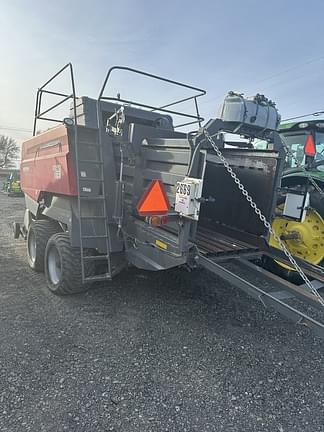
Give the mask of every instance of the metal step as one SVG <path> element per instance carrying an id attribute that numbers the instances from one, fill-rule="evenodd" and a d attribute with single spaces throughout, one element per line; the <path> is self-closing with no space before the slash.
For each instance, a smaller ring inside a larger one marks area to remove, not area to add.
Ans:
<path id="1" fill-rule="evenodd" d="M 85 220 L 95 220 L 106 219 L 106 216 L 102 215 L 103 216 L 99 215 L 101 216 L 97 215 L 93 215 L 95 216 L 81 216 L 80 219 Z"/>
<path id="2" fill-rule="evenodd" d="M 85 145 L 93 147 L 99 147 L 99 145 L 100 144 L 86 141 L 79 141 L 80 146 L 81 145 Z"/>
<path id="3" fill-rule="evenodd" d="M 105 239 L 107 238 L 107 234 L 103 235 L 93 235 L 81 236 L 82 239 Z"/>
<path id="4" fill-rule="evenodd" d="M 84 281 L 87 282 L 93 282 L 98 281 L 111 280 L 111 275 L 108 273 L 104 273 L 106 274 L 100 274 L 95 276 L 91 276 L 84 278 Z"/>
<path id="5" fill-rule="evenodd" d="M 92 164 L 103 165 L 104 163 L 103 161 L 87 160 L 80 160 L 78 161 L 79 165 L 81 163 Z"/>
<path id="6" fill-rule="evenodd" d="M 107 260 L 109 257 L 109 255 L 99 255 L 95 256 L 84 256 L 83 259 L 85 261 L 94 261 Z"/>
<path id="7" fill-rule="evenodd" d="M 80 199 L 81 201 L 84 200 L 104 200 L 105 198 L 105 197 L 101 195 L 97 196 L 99 195 L 93 196 L 86 196 L 80 195 Z"/>
<path id="8" fill-rule="evenodd" d="M 101 182 L 103 182 L 103 179 L 101 178 L 97 178 L 83 177 L 79 177 L 80 180 L 83 181 Z"/>

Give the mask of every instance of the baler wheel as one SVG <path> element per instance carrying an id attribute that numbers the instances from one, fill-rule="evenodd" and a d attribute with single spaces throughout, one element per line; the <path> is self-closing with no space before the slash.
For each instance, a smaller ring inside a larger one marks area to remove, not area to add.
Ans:
<path id="1" fill-rule="evenodd" d="M 37 220 L 32 222 L 29 228 L 27 236 L 27 255 L 28 263 L 31 268 L 37 272 L 44 272 L 44 263 L 45 251 L 47 243 L 50 237 L 57 232 L 61 231 L 59 224 L 53 221 L 49 220 Z"/>
<path id="2" fill-rule="evenodd" d="M 65 233 L 59 233 L 53 235 L 48 241 L 45 254 L 45 273 L 48 287 L 55 295 L 68 295 L 83 292 L 89 289 L 90 284 L 83 284 L 82 279 L 81 260 L 80 249 L 71 247 L 69 235 Z M 87 268 L 87 274 L 91 273 L 91 269 Z"/>

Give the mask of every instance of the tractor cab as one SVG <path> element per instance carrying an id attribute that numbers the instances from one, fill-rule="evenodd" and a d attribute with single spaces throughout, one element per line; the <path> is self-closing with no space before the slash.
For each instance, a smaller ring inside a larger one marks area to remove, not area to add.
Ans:
<path id="1" fill-rule="evenodd" d="M 296 175 L 306 177 L 306 175 L 301 166 L 307 170 L 309 175 L 313 176 L 320 180 L 324 181 L 324 120 L 316 121 L 312 121 L 293 123 L 282 123 L 279 128 L 280 135 L 286 147 L 291 152 L 286 156 L 283 178 L 287 176 L 291 177 Z M 255 142 L 255 149 L 265 149 L 268 143 L 262 140 Z"/>
<path id="2" fill-rule="evenodd" d="M 280 134 L 284 142 L 293 155 L 288 155 L 286 159 L 286 163 L 284 175 L 294 174 L 299 171 L 303 171 L 296 165 L 303 165 L 310 175 L 311 175 L 324 180 L 324 120 L 320 121 L 312 121 L 293 123 L 288 123 L 280 125 Z"/>
<path id="3" fill-rule="evenodd" d="M 287 152 L 284 169 L 281 180 L 281 187 L 278 196 L 276 216 L 273 221 L 273 227 L 282 240 L 284 240 L 287 246 L 294 256 L 301 258 L 310 264 L 322 267 L 324 260 L 324 120 L 312 120 L 292 123 L 284 123 L 280 125 L 279 132 Z M 290 266 L 277 261 L 271 261 L 270 269 L 291 280 L 298 278 L 297 274 Z M 287 209 L 292 200 L 296 200 L 296 215 L 287 214 Z M 264 149 L 267 143 L 263 141 L 259 141 L 254 145 L 258 149 Z M 269 245 L 279 249 L 279 243 L 271 236 Z"/>

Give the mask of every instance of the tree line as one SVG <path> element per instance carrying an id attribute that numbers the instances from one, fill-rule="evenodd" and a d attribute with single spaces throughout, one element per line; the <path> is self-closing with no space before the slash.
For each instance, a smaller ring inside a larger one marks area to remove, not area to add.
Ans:
<path id="1" fill-rule="evenodd" d="M 0 168 L 9 168 L 14 166 L 18 155 L 19 155 L 20 148 L 14 139 L 8 136 L 2 135 L 0 135 Z"/>

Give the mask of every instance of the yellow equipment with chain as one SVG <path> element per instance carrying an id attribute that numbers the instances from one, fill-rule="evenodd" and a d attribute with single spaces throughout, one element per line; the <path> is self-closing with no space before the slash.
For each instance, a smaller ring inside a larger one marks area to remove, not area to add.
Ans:
<path id="1" fill-rule="evenodd" d="M 324 221 L 318 212 L 313 209 L 308 209 L 304 220 L 301 222 L 280 217 L 276 217 L 273 221 L 272 225 L 275 231 L 286 244 L 292 254 L 297 257 L 303 259 L 311 264 L 318 265 L 324 260 Z M 271 234 L 270 241 L 270 245 L 277 248 L 281 247 Z M 283 268 L 290 270 L 294 270 L 292 267 L 279 261 L 275 261 Z M 277 207 L 279 211 L 283 209 L 283 204 Z"/>

